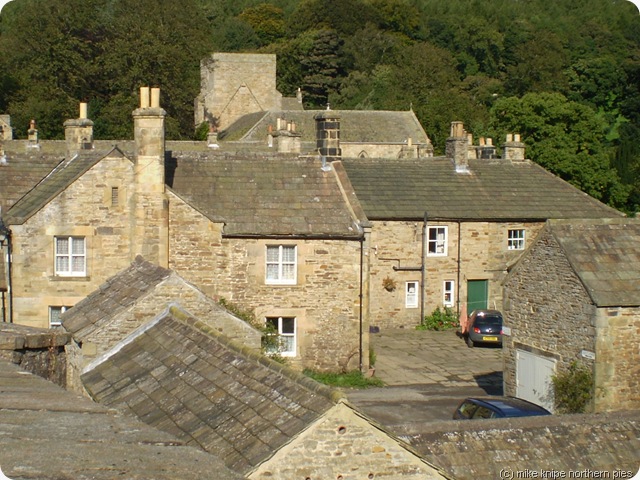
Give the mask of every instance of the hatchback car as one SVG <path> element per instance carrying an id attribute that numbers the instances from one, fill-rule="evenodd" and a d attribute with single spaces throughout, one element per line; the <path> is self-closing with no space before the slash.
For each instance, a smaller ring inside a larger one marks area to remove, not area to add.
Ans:
<path id="1" fill-rule="evenodd" d="M 469 347 L 473 347 L 479 343 L 502 345 L 502 330 L 503 318 L 501 313 L 496 310 L 474 310 L 470 315 L 468 321 L 468 328 L 466 334 L 466 342 Z"/>
<path id="2" fill-rule="evenodd" d="M 474 398 L 468 398 L 462 401 L 453 414 L 453 419 L 463 419 L 467 420 L 472 419 L 495 418 L 521 417 L 530 416 L 551 415 L 551 413 L 542 407 L 527 401 L 513 397 L 478 397 Z"/>

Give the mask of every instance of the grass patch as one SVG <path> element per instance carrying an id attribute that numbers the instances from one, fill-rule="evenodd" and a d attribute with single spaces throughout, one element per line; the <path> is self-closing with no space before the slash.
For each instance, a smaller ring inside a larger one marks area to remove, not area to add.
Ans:
<path id="1" fill-rule="evenodd" d="M 333 387 L 356 388 L 362 389 L 367 388 L 385 386 L 381 379 L 374 377 L 365 377 L 360 371 L 356 370 L 345 373 L 321 373 L 306 369 L 303 373 L 307 376 L 319 382 Z"/>

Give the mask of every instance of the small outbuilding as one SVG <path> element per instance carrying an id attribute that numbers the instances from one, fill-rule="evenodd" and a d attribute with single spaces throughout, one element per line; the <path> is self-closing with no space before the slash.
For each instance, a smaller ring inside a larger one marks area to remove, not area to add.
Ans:
<path id="1" fill-rule="evenodd" d="M 505 394 L 517 396 L 553 408 L 552 376 L 565 372 L 574 361 L 593 370 L 593 408 L 597 412 L 640 408 L 640 343 L 638 339 L 640 332 L 640 220 L 625 218 L 618 219 L 549 221 L 529 250 L 515 266 L 505 280 L 504 300 L 505 334 L 503 343 L 505 364 L 504 373 Z"/>

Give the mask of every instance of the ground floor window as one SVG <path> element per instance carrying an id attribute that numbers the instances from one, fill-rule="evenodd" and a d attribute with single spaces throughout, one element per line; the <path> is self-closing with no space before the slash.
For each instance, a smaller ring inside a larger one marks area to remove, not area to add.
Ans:
<path id="1" fill-rule="evenodd" d="M 416 281 L 410 281 L 406 282 L 405 295 L 405 304 L 406 308 L 418 308 L 418 287 L 419 283 Z"/>
<path id="2" fill-rule="evenodd" d="M 454 290 L 455 286 L 455 281 L 447 280 L 449 281 L 444 281 L 443 286 L 443 305 L 446 307 L 453 307 L 455 300 Z"/>
<path id="3" fill-rule="evenodd" d="M 65 306 L 49 306 L 49 328 L 57 327 L 62 326 L 61 315 L 71 307 Z"/>
<path id="4" fill-rule="evenodd" d="M 276 342 L 268 342 L 266 346 L 267 353 L 276 354 L 288 357 L 292 357 L 296 356 L 296 319 L 293 317 L 266 317 L 266 325 L 268 329 L 274 333 L 270 334 L 277 338 Z"/>

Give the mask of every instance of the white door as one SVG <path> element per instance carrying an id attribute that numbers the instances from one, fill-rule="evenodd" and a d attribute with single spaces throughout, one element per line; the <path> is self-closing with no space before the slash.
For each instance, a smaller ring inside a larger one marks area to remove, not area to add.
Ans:
<path id="1" fill-rule="evenodd" d="M 542 406 L 548 410 L 553 411 L 553 398 L 551 377 L 555 374 L 556 360 L 540 356 L 526 351 L 516 350 L 516 379 L 517 383 L 516 396 L 523 399 Z"/>

